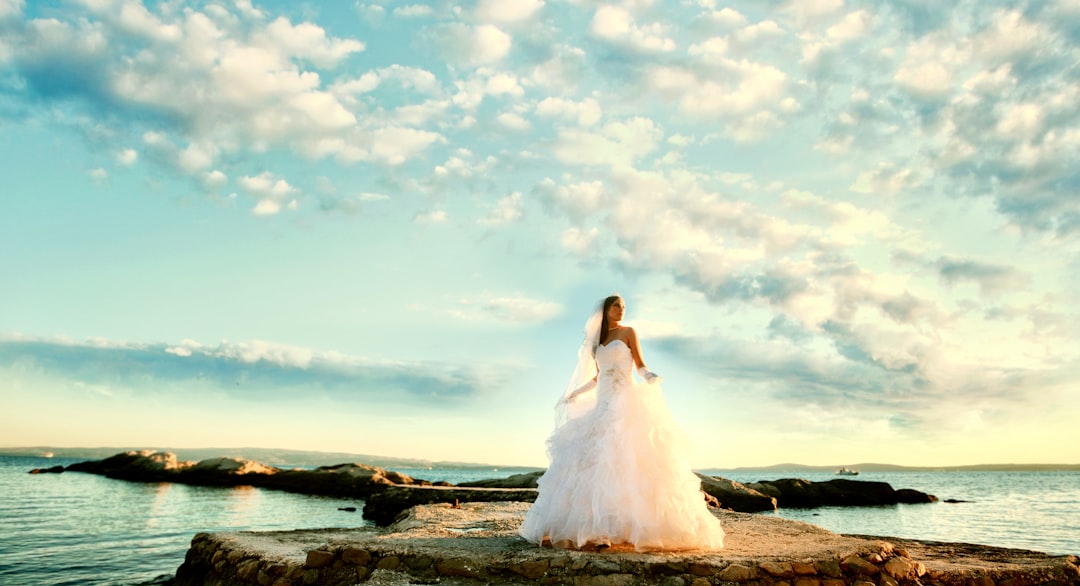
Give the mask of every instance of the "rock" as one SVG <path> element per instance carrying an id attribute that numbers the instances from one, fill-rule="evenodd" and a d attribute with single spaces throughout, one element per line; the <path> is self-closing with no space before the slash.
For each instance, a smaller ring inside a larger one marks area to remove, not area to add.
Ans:
<path id="1" fill-rule="evenodd" d="M 908 559 L 904 557 L 894 557 L 885 562 L 884 569 L 887 574 L 895 578 L 902 579 L 906 578 L 910 575 L 914 575 L 914 564 Z"/>
<path id="2" fill-rule="evenodd" d="M 713 506 L 717 506 L 740 512 L 752 512 L 771 511 L 776 509 L 776 500 L 740 483 L 723 478 L 698 474 L 702 481 L 702 490 L 706 495 L 706 502 Z M 513 475 L 500 479 L 490 479 L 460 483 L 458 487 L 471 488 L 535 489 L 539 478 L 543 475 L 544 470 Z"/>
<path id="3" fill-rule="evenodd" d="M 177 471 L 176 477 L 173 481 L 186 484 L 210 486 L 235 486 L 239 484 L 247 484 L 247 478 L 251 478 L 253 484 L 257 484 L 260 478 L 276 474 L 280 469 L 249 460 L 231 457 L 219 457 L 202 460 L 191 466 Z"/>
<path id="4" fill-rule="evenodd" d="M 332 552 L 321 550 L 312 550 L 307 552 L 305 567 L 310 568 L 321 568 L 329 565 L 335 558 L 335 554 Z"/>
<path id="5" fill-rule="evenodd" d="M 732 581 L 739 582 L 751 580 L 757 577 L 757 573 L 754 568 L 735 563 L 733 563 L 717 574 L 717 578 L 722 581 Z"/>
<path id="6" fill-rule="evenodd" d="M 349 506 L 347 507 L 340 507 L 336 510 L 347 512 L 356 512 L 358 509 L 355 507 Z"/>
<path id="7" fill-rule="evenodd" d="M 897 502 L 907 504 L 917 504 L 937 502 L 937 497 L 917 490 L 903 488 L 896 491 Z"/>
<path id="8" fill-rule="evenodd" d="M 278 472 L 277 468 L 268 466 L 249 460 L 231 457 L 220 457 L 202 460 L 186 470 L 188 472 L 200 472 L 239 475 L 252 473 L 257 474 L 272 474 Z"/>
<path id="9" fill-rule="evenodd" d="M 829 558 L 831 559 L 820 560 L 815 565 L 818 572 L 823 575 L 835 578 L 839 578 L 842 574 L 841 570 L 841 566 L 838 560 Z"/>
<path id="10" fill-rule="evenodd" d="M 342 553 L 342 560 L 347 563 L 362 566 L 366 566 L 371 561 L 372 557 L 368 551 L 364 549 L 353 547 L 346 547 Z"/>
<path id="11" fill-rule="evenodd" d="M 537 488 L 537 480 L 544 474 L 545 470 L 539 470 L 534 472 L 515 474 L 505 478 L 499 479 L 491 479 L 459 483 L 457 486 L 461 487 L 484 488 Z"/>
<path id="12" fill-rule="evenodd" d="M 710 476 L 699 474 L 702 482 L 702 491 L 716 498 L 720 503 L 721 507 L 731 509 L 738 512 L 748 512 L 775 511 L 777 506 L 777 500 L 738 482 L 719 477 Z"/>
<path id="13" fill-rule="evenodd" d="M 522 584 L 533 581 L 550 586 L 557 584 L 634 585 L 741 584 L 745 586 L 837 586 L 860 583 L 864 586 L 915 586 L 920 583 L 947 586 L 982 586 L 971 578 L 992 574 L 999 584 L 1080 584 L 1077 558 L 973 545 L 835 535 L 816 526 L 766 515 L 713 511 L 729 532 L 722 552 L 689 551 L 641 554 L 618 544 L 600 554 L 563 550 L 526 543 L 516 534 L 529 504 L 509 501 L 505 503 L 464 503 L 456 509 L 444 504 L 414 507 L 392 527 L 197 534 L 174 582 L 175 586 L 276 584 L 296 586 L 305 580 L 321 586 L 351 586 L 370 579 L 372 584 L 388 584 L 384 578 L 394 577 L 394 584 Z M 926 562 L 927 579 L 896 579 L 888 572 L 866 573 L 867 558 L 888 550 L 891 543 L 908 552 L 912 566 Z M 789 563 L 794 577 L 773 576 L 786 570 Z"/>
<path id="14" fill-rule="evenodd" d="M 366 498 L 363 514 L 364 518 L 372 521 L 381 526 L 391 525 L 399 514 L 416 505 L 441 503 L 496 502 L 506 502 L 510 501 L 529 502 L 535 501 L 537 493 L 536 489 L 482 488 L 421 486 L 395 485 Z"/>
<path id="15" fill-rule="evenodd" d="M 524 562 L 510 566 L 509 570 L 516 574 L 531 580 L 536 580 L 546 574 L 549 566 L 549 560 L 539 560 L 537 561 L 530 561 Z"/>
<path id="16" fill-rule="evenodd" d="M 861 574 L 870 575 L 876 574 L 880 571 L 877 566 L 857 555 L 853 555 L 846 558 L 840 563 L 840 567 L 845 571 Z"/>
<path id="17" fill-rule="evenodd" d="M 412 478 L 380 468 L 357 463 L 349 463 L 332 466 L 325 466 L 310 470 L 299 469 L 283 470 L 261 479 L 259 486 L 307 494 L 315 494 L 327 496 L 342 496 L 360 498 L 365 498 L 394 484 L 392 477 L 405 483 L 412 483 Z"/>
<path id="18" fill-rule="evenodd" d="M 477 573 L 466 559 L 448 559 L 435 563 L 436 572 L 443 576 L 458 577 L 464 577 L 469 578 L 476 577 Z"/>
<path id="19" fill-rule="evenodd" d="M 66 471 L 85 472 L 102 475 L 111 478 L 135 481 L 151 482 L 170 481 L 175 479 L 176 473 L 191 466 L 192 462 L 180 462 L 172 452 L 159 452 L 152 450 L 128 451 L 98 461 L 92 461 L 73 464 L 65 468 Z"/>
<path id="20" fill-rule="evenodd" d="M 48 468 L 35 468 L 29 471 L 30 474 L 55 473 L 60 473 L 64 472 L 64 466 L 60 465 L 58 465 Z"/>
<path id="21" fill-rule="evenodd" d="M 869 506 L 890 505 L 900 503 L 934 502 L 937 498 L 932 495 L 909 489 L 894 490 L 888 483 L 883 482 L 837 479 L 815 483 L 803 479 L 787 478 L 760 482 L 773 488 L 780 494 L 776 498 L 778 506 L 793 508 L 814 508 L 824 506 Z"/>
<path id="22" fill-rule="evenodd" d="M 126 452 L 98 461 L 83 462 L 68 466 L 65 470 L 91 473 L 130 481 L 159 482 L 163 481 L 197 485 L 228 486 L 247 485 L 307 494 L 364 499 L 393 485 L 421 483 L 406 475 L 376 467 L 355 463 L 319 467 L 313 470 L 297 469 L 283 470 L 248 460 L 226 457 L 206 459 L 197 463 L 179 462 L 173 453 L 149 451 Z"/>
<path id="23" fill-rule="evenodd" d="M 771 576 L 776 577 L 792 577 L 794 573 L 792 563 L 786 562 L 766 561 L 759 564 L 759 568 Z"/>
<path id="24" fill-rule="evenodd" d="M 762 482 L 754 482 L 746 485 L 747 487 L 760 493 L 777 499 L 780 495 L 780 491 L 775 487 L 769 484 Z"/>

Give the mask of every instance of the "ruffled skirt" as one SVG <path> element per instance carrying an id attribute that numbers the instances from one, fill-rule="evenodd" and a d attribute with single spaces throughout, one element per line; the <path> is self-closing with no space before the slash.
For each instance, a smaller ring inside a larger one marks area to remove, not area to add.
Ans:
<path id="1" fill-rule="evenodd" d="M 525 539 L 540 544 L 546 539 L 555 544 L 568 541 L 576 548 L 590 543 L 632 544 L 638 551 L 654 550 L 717 549 L 723 546 L 724 532 L 719 521 L 709 510 L 700 487 L 701 480 L 689 469 L 685 438 L 673 420 L 657 386 L 631 382 L 612 389 L 601 389 L 597 407 L 557 428 L 548 441 L 550 466 L 538 482 L 538 498 L 528 512 L 519 532 Z"/>

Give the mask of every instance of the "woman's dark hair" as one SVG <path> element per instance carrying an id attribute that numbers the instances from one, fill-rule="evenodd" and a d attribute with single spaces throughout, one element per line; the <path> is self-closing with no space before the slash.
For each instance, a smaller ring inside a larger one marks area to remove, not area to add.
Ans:
<path id="1" fill-rule="evenodd" d="M 600 329 L 600 334 L 598 340 L 598 344 L 603 344 L 606 340 L 609 334 L 609 325 L 607 313 L 608 309 L 618 300 L 622 297 L 618 295 L 613 295 L 604 299 L 602 306 L 602 319 Z"/>

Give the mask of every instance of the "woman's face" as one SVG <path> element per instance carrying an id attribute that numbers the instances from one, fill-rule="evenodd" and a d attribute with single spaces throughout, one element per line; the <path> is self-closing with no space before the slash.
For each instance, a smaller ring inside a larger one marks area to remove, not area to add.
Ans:
<path id="1" fill-rule="evenodd" d="M 617 322 L 622 320 L 625 312 L 625 306 L 624 302 L 621 298 L 617 298 L 608 309 L 607 315 L 609 322 Z"/>

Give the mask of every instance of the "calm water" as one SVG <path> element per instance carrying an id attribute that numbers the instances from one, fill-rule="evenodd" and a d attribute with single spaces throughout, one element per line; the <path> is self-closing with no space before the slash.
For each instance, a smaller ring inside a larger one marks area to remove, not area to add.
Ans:
<path id="1" fill-rule="evenodd" d="M 226 489 L 177 485 L 129 483 L 86 474 L 28 475 L 29 469 L 76 462 L 68 459 L 0 457 L 0 584 L 36 585 L 55 584 L 139 584 L 176 571 L 194 533 L 209 531 L 355 527 L 365 524 L 359 513 L 339 512 L 338 507 L 362 507 L 362 502 L 247 488 Z M 1059 553 L 1080 554 L 1080 473 L 974 473 L 862 473 L 860 480 L 882 480 L 896 487 L 915 488 L 941 497 L 974 501 L 962 504 L 903 505 L 894 507 L 781 511 L 780 516 L 811 522 L 837 532 L 896 536 L 945 541 L 962 541 Z M 461 481 L 506 476 L 522 470 L 490 470 L 400 469 L 404 473 L 431 480 Z M 744 476 L 731 471 L 714 471 L 725 477 L 745 481 L 794 476 L 790 474 Z M 809 480 L 829 480 L 832 474 L 800 474 Z"/>
<path id="2" fill-rule="evenodd" d="M 775 513 L 782 517 L 812 523 L 838 533 L 904 537 L 924 540 L 975 543 L 1003 547 L 1033 550 L 1056 554 L 1080 554 L 1080 472 L 943 472 L 913 472 L 861 473 L 853 479 L 888 482 L 893 488 L 911 488 L 935 495 L 941 500 L 956 499 L 970 502 L 953 504 L 941 502 L 931 504 L 860 508 L 830 507 L 809 510 L 783 509 Z M 717 475 L 744 482 L 797 476 L 812 481 L 826 481 L 837 477 L 829 473 L 744 474 L 731 471 L 716 471 Z"/>

